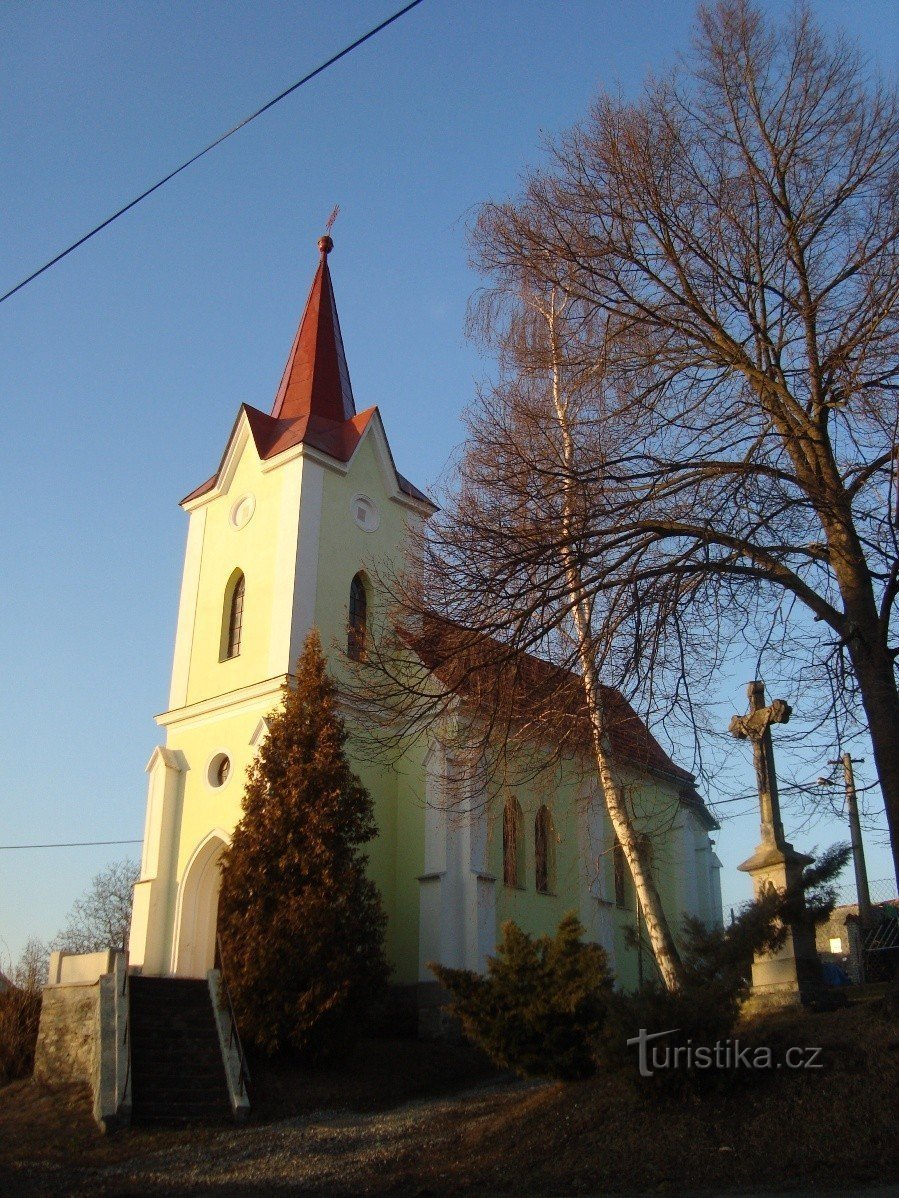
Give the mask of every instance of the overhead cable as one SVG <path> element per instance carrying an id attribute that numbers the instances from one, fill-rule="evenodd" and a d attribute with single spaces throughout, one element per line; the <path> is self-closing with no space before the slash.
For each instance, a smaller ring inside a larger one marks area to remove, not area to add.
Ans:
<path id="1" fill-rule="evenodd" d="M 105 846 L 143 843 L 141 839 L 129 839 L 127 840 L 112 840 L 81 842 L 42 843 L 10 845 L 0 845 L 0 851 L 62 848 Z"/>
<path id="2" fill-rule="evenodd" d="M 202 149 L 51 259 L 1 296 L 0 303 L 8 299 L 155 192 L 233 135 L 304 85 L 346 56 L 420 4 L 423 0 L 412 0 L 402 8 L 334 55 L 221 135 Z"/>

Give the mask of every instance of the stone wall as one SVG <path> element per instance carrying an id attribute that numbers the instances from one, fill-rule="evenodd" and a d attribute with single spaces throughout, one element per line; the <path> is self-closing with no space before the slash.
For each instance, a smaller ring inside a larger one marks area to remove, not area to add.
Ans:
<path id="1" fill-rule="evenodd" d="M 52 1085 L 69 1082 L 86 1082 L 93 1086 L 97 1066 L 96 1055 L 97 1051 L 100 989 L 98 983 L 90 985 L 50 986 L 44 989 L 34 1068 L 35 1079 Z"/>

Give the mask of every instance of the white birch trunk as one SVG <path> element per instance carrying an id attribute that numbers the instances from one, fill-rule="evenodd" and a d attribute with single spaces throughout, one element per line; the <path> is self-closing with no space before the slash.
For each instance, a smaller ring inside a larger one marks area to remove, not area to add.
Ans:
<path id="1" fill-rule="evenodd" d="M 560 358 L 556 322 L 556 298 L 553 292 L 549 309 L 539 309 L 547 321 L 552 349 L 552 386 L 555 415 L 562 437 L 565 468 L 563 530 L 561 557 L 574 618 L 585 699 L 600 782 L 612 827 L 621 844 L 631 875 L 652 948 L 665 986 L 671 991 L 679 989 L 683 981 L 683 971 L 678 952 L 654 880 L 641 851 L 640 840 L 617 778 L 606 727 L 603 700 L 592 647 L 590 611 L 583 589 L 581 572 L 571 548 L 574 511 L 572 496 L 572 467 L 574 451 L 567 406 L 562 392 Z"/>

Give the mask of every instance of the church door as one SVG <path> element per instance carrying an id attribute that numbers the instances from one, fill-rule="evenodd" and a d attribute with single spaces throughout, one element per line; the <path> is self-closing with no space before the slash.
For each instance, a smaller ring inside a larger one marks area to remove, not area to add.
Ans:
<path id="1" fill-rule="evenodd" d="M 173 957 L 173 974 L 186 977 L 205 978 L 207 971 L 216 966 L 216 932 L 218 901 L 220 882 L 220 859 L 227 842 L 217 834 L 211 834 L 197 849 L 187 867 L 179 892 L 176 942 Z"/>

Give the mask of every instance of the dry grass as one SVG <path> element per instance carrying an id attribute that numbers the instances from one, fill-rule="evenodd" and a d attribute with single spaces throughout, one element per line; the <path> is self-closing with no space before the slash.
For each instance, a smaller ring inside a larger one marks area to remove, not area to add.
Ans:
<path id="1" fill-rule="evenodd" d="M 598 1076 L 586 1082 L 542 1089 L 510 1103 L 490 1121 L 470 1128 L 454 1151 L 454 1188 L 483 1187 L 497 1192 L 566 1193 L 660 1189 L 674 1191 L 747 1187 L 821 1188 L 899 1180 L 899 1142 L 894 1125 L 899 1102 L 899 1025 L 871 1007 L 851 1007 L 818 1015 L 796 1012 L 739 1027 L 739 1039 L 778 1047 L 821 1045 L 823 1068 L 814 1072 L 777 1070 L 757 1075 L 740 1074 L 699 1091 L 662 1089 L 650 1080 L 621 1076 Z"/>
<path id="2" fill-rule="evenodd" d="M 822 1045 L 824 1069 L 811 1072 L 782 1071 L 722 1078 L 701 1090 L 661 1088 L 630 1073 L 597 1077 L 585 1082 L 509 1089 L 407 1108 L 409 1116 L 378 1115 L 377 1150 L 360 1154 L 356 1133 L 328 1131 L 328 1152 L 352 1162 L 352 1193 L 498 1193 L 559 1194 L 744 1188 L 828 1188 L 899 1180 L 899 1141 L 895 1134 L 895 1113 L 899 1106 L 899 1025 L 882 1002 L 819 1015 L 797 1012 L 739 1028 L 740 1039 L 774 1047 Z M 491 1076 L 481 1057 L 469 1049 L 404 1041 L 368 1041 L 349 1062 L 328 1072 L 300 1071 L 284 1063 L 256 1063 L 255 1125 L 246 1130 L 203 1128 L 172 1132 L 137 1129 L 106 1140 L 91 1125 L 85 1093 L 73 1088 L 55 1096 L 27 1082 L 0 1089 L 0 1185 L 15 1161 L 43 1162 L 43 1179 L 51 1162 L 60 1187 L 39 1192 L 65 1192 L 65 1164 L 72 1169 L 73 1191 L 92 1186 L 103 1192 L 126 1192 L 107 1169 L 124 1164 L 137 1185 L 149 1153 L 165 1179 L 164 1146 L 177 1162 L 187 1151 L 209 1159 L 224 1155 L 222 1134 L 234 1145 L 232 1160 L 251 1152 L 259 1162 L 259 1188 L 247 1181 L 229 1192 L 262 1193 L 271 1152 L 292 1143 L 293 1160 L 308 1160 L 313 1130 L 300 1115 L 317 1110 L 377 1111 L 427 1095 L 443 1094 Z M 312 1178 L 303 1193 L 337 1193 L 345 1190 Z M 19 1168 L 14 1176 L 20 1186 L 30 1173 Z M 182 1179 L 173 1163 L 171 1189 Z M 344 1123 L 351 1130 L 374 1116 Z"/>
<path id="3" fill-rule="evenodd" d="M 0 993 L 0 1085 L 29 1076 L 33 1068 L 41 1006 L 41 994 L 15 988 Z"/>
<path id="4" fill-rule="evenodd" d="M 117 1136 L 102 1136 L 92 1116 L 92 1101 L 88 1085 L 69 1084 L 53 1088 L 30 1080 L 20 1080 L 0 1089 L 0 1181 L 4 1169 L 25 1160 L 50 1162 L 57 1164 L 102 1165 L 126 1160 L 136 1152 L 194 1137 L 195 1131 L 159 1131 L 143 1129 Z"/>
<path id="5" fill-rule="evenodd" d="M 412 1039 L 378 1039 L 362 1040 L 348 1060 L 329 1068 L 304 1069 L 287 1060 L 251 1057 L 249 1064 L 253 1081 L 252 1097 L 255 1120 L 264 1122 L 326 1110 L 374 1111 L 387 1109 L 424 1096 L 433 1097 L 459 1091 L 500 1075 L 480 1050 L 468 1045 L 422 1042 Z"/>

